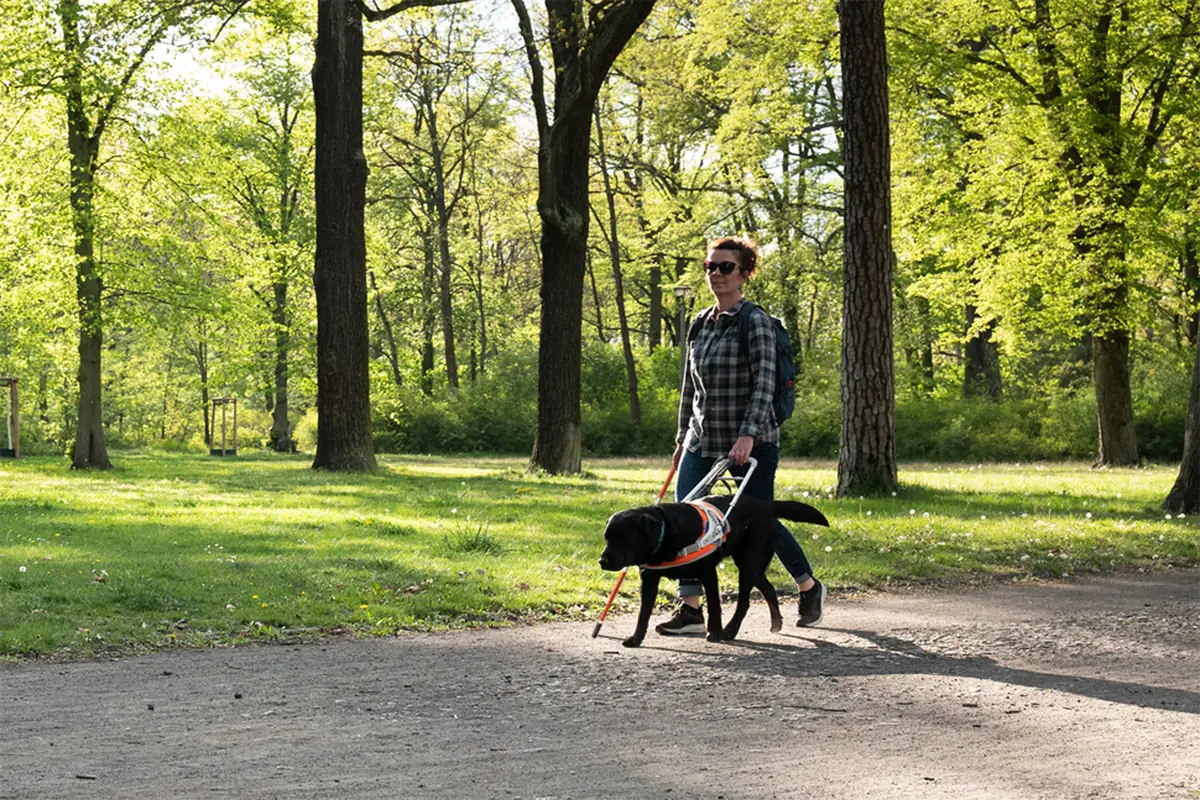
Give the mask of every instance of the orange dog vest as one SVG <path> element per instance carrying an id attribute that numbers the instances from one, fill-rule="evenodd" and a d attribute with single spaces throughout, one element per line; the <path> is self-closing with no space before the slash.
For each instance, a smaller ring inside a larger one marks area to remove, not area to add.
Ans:
<path id="1" fill-rule="evenodd" d="M 716 507 L 702 500 L 686 501 L 697 510 L 701 517 L 701 534 L 697 541 L 679 551 L 673 559 L 662 563 L 641 565 L 641 569 L 666 569 L 683 565 L 696 561 L 714 552 L 727 538 L 729 531 L 729 524 L 724 514 Z"/>

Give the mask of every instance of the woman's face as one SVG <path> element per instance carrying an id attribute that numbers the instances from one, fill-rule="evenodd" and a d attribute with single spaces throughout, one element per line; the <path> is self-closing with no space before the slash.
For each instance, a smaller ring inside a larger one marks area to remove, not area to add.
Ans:
<path id="1" fill-rule="evenodd" d="M 731 250 L 717 249 L 709 252 L 706 262 L 712 269 L 706 268 L 706 280 L 711 292 L 715 295 L 723 295 L 736 292 L 741 292 L 747 277 L 741 270 L 741 253 Z M 737 266 L 725 275 L 716 265 L 724 263 L 732 263 Z"/>

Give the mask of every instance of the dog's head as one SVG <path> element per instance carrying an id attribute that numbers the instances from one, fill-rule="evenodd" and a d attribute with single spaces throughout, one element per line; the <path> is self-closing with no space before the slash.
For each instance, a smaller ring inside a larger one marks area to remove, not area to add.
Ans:
<path id="1" fill-rule="evenodd" d="M 604 533 L 605 547 L 599 559 L 600 567 L 605 570 L 614 571 L 649 561 L 651 555 L 658 547 L 664 524 L 661 510 L 652 506 L 618 512 L 608 519 Z"/>

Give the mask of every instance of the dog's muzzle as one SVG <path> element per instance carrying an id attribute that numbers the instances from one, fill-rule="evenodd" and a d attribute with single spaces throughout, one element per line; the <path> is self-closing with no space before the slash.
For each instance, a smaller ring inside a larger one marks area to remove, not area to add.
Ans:
<path id="1" fill-rule="evenodd" d="M 621 560 L 607 551 L 604 551 L 599 558 L 599 565 L 603 570 L 610 571 L 615 571 L 620 569 L 626 565 L 618 562 Z"/>

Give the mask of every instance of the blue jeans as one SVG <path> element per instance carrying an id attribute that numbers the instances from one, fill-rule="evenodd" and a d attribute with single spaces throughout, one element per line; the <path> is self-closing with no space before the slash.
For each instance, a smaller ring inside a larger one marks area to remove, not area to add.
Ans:
<path id="1" fill-rule="evenodd" d="M 770 443 L 755 443 L 750 455 L 757 460 L 757 466 L 744 491 L 746 495 L 768 501 L 774 501 L 774 482 L 779 460 L 778 446 Z M 812 576 L 812 568 L 803 550 L 790 530 L 777 520 L 775 542 L 776 553 L 786 570 L 790 573 L 797 584 L 803 583 Z M 676 482 L 675 499 L 679 501 L 704 479 L 718 459 L 685 450 L 679 465 Z M 680 597 L 697 596 L 703 593 L 701 581 L 693 579 L 680 579 L 679 584 Z M 741 475 L 749 468 L 747 464 L 729 469 L 730 474 Z"/>

